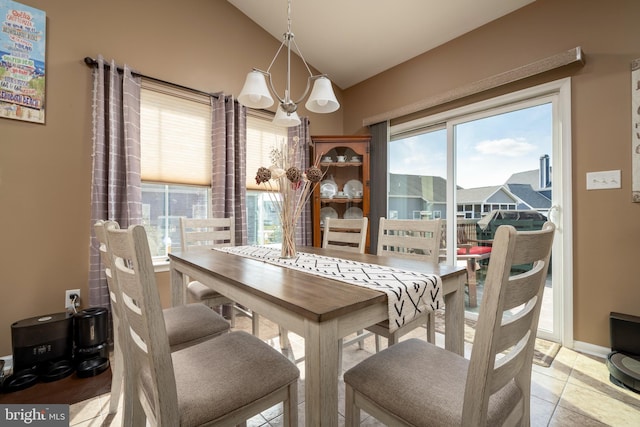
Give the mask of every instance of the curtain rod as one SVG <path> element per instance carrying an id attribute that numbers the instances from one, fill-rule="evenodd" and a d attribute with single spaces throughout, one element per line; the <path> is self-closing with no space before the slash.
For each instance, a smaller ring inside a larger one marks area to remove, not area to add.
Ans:
<path id="1" fill-rule="evenodd" d="M 218 95 L 206 92 L 188 87 L 171 82 L 145 75 L 138 72 L 132 71 L 132 74 L 152 81 L 158 83 L 169 85 L 179 89 L 187 90 L 202 95 L 211 96 L 217 99 L 219 98 Z M 98 64 L 96 60 L 90 57 L 85 57 L 84 61 L 87 66 L 92 68 L 96 68 Z M 122 72 L 124 71 L 121 67 L 117 67 L 118 72 Z M 110 68 L 109 64 L 105 62 L 105 67 Z"/>
<path id="2" fill-rule="evenodd" d="M 363 126 L 369 126 L 378 123 L 398 118 L 437 106 L 488 90 L 492 89 L 568 65 L 577 63 L 584 65 L 585 60 L 580 46 L 542 59 L 529 64 L 470 83 L 464 85 L 437 95 L 431 96 L 415 103 L 363 119 Z"/>

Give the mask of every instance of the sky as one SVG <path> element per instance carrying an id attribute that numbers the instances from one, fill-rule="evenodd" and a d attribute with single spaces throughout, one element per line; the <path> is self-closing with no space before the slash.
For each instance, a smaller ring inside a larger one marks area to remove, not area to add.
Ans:
<path id="1" fill-rule="evenodd" d="M 514 173 L 538 169 L 540 156 L 547 154 L 551 157 L 552 139 L 552 116 L 551 103 L 537 106 L 459 124 L 455 126 L 457 166 L 457 185 L 463 188 L 473 188 L 487 186 L 501 185 Z M 446 179 L 446 128 L 389 143 L 389 169 L 391 173 L 440 176 Z"/>

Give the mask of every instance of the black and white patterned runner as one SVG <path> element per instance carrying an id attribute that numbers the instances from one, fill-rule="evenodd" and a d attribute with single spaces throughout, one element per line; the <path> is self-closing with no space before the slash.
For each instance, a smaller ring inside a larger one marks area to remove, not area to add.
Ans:
<path id="1" fill-rule="evenodd" d="M 344 259 L 299 252 L 296 258 L 288 259 L 280 259 L 280 249 L 272 247 L 260 246 L 237 246 L 216 248 L 216 250 L 250 258 L 302 271 L 307 273 L 385 292 L 388 297 L 389 309 L 390 331 L 393 332 L 427 310 L 444 309 L 444 301 L 442 293 L 442 281 L 438 275 L 413 272 L 374 264 L 363 263 Z"/>

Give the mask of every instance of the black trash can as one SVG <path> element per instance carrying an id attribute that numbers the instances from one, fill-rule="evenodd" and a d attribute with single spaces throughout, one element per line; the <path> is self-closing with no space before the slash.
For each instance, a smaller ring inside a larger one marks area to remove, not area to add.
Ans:
<path id="1" fill-rule="evenodd" d="M 108 309 L 100 307 L 94 307 L 82 310 L 74 315 L 74 358 L 76 365 L 76 373 L 78 377 L 83 378 L 98 375 L 107 369 L 109 365 L 108 324 Z"/>

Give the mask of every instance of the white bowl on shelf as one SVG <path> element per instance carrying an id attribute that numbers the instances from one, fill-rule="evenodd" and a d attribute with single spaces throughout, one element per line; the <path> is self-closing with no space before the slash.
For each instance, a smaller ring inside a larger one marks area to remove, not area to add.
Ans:
<path id="1" fill-rule="evenodd" d="M 363 217 L 363 210 L 358 207 L 353 206 L 347 209 L 344 214 L 344 219 L 359 219 Z"/>
<path id="2" fill-rule="evenodd" d="M 320 183 L 320 189 L 321 197 L 326 198 L 331 198 L 335 196 L 338 192 L 338 187 L 334 180 L 330 180 L 332 179 L 328 179 L 323 181 Z"/>
<path id="3" fill-rule="evenodd" d="M 363 191 L 363 185 L 361 181 L 355 179 L 347 181 L 343 187 L 344 194 L 351 198 L 358 198 L 362 197 Z"/>
<path id="4" fill-rule="evenodd" d="M 324 219 L 327 218 L 337 219 L 338 217 L 337 211 L 333 208 L 328 206 L 326 206 L 320 209 L 320 222 L 322 226 L 324 223 Z"/>

